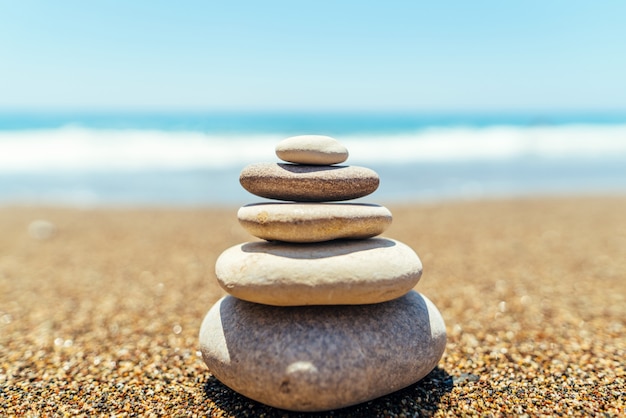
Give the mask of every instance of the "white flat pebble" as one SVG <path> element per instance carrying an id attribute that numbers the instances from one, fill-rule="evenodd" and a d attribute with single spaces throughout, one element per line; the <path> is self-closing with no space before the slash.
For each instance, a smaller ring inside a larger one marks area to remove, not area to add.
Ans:
<path id="1" fill-rule="evenodd" d="M 252 302 L 281 306 L 316 305 L 361 304 L 384 302 L 404 295 L 418 283 L 422 272 L 422 264 L 416 253 L 408 246 L 398 241 L 384 238 L 371 238 L 366 240 L 341 240 L 307 244 L 295 244 L 262 241 L 239 244 L 228 249 L 221 254 L 216 263 L 216 276 L 221 287 L 235 297 Z"/>

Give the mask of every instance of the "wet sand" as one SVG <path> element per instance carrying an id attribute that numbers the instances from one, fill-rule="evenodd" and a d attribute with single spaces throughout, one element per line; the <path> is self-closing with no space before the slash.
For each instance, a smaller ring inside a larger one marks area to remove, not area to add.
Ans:
<path id="1" fill-rule="evenodd" d="M 198 330 L 204 314 L 223 293 L 216 283 L 213 268 L 217 256 L 229 246 L 252 239 L 236 222 L 236 208 L 144 210 L 29 208 L 0 207 L 0 416 L 22 415 L 221 416 L 311 417 L 316 416 L 426 416 L 595 415 L 616 416 L 626 414 L 626 197 L 524 199 L 389 206 L 395 221 L 384 235 L 405 242 L 421 256 L 425 272 L 416 289 L 429 297 L 439 308 L 447 324 L 448 345 L 440 365 L 421 382 L 386 397 L 342 410 L 315 414 L 291 413 L 264 406 L 234 393 L 212 378 L 198 354 Z M 54 224 L 54 232 L 47 225 L 30 223 L 41 218 Z"/>

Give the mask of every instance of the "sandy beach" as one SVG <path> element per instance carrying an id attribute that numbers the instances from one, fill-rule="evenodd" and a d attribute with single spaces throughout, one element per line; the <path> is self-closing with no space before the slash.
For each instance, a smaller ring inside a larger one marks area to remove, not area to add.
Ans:
<path id="1" fill-rule="evenodd" d="M 0 416 L 68 415 L 265 417 L 328 416 L 496 416 L 527 415 L 624 416 L 626 408 L 626 197 L 569 197 L 436 203 L 388 206 L 395 219 L 384 235 L 409 244 L 421 257 L 425 273 L 416 288 L 437 304 L 447 324 L 448 337 L 447 349 L 438 367 L 422 381 L 394 394 L 360 405 L 327 413 L 305 414 L 277 410 L 247 399 L 228 389 L 211 376 L 198 353 L 198 332 L 202 319 L 212 304 L 224 294 L 215 281 L 214 263 L 221 252 L 232 245 L 253 239 L 237 224 L 236 207 L 196 209 L 84 209 L 0 207 Z"/>

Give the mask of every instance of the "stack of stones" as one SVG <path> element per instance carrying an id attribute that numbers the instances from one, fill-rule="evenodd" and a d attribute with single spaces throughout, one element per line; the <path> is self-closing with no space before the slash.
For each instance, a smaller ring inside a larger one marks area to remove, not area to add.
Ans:
<path id="1" fill-rule="evenodd" d="M 434 368 L 443 354 L 446 338 L 444 322 L 436 307 L 426 298 L 413 290 L 421 276 L 422 264 L 413 250 L 399 241 L 378 237 L 391 223 L 391 213 L 381 205 L 353 203 L 327 203 L 362 198 L 377 189 L 380 179 L 375 172 L 364 167 L 338 165 L 348 158 L 348 150 L 331 137 L 307 135 L 289 138 L 277 144 L 276 153 L 285 163 L 260 163 L 247 166 L 241 173 L 240 182 L 245 189 L 257 196 L 290 202 L 248 204 L 239 210 L 238 219 L 245 229 L 262 240 L 240 244 L 224 251 L 217 260 L 216 273 L 219 283 L 229 295 L 218 301 L 207 314 L 201 326 L 200 342 L 203 359 L 214 376 L 233 390 L 267 405 L 294 411 L 320 411 L 346 407 L 385 395 L 417 382 Z"/>

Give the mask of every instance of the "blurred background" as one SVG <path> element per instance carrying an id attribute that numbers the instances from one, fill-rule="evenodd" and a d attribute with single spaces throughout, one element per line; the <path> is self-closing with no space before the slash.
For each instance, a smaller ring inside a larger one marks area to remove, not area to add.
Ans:
<path id="1" fill-rule="evenodd" d="M 248 162 L 275 161 L 274 144 L 290 135 L 321 134 L 334 136 L 350 149 L 348 164 L 365 165 L 381 174 L 381 187 L 370 200 L 396 202 L 521 196 L 626 194 L 626 76 L 626 3 L 569 1 L 503 3 L 494 0 L 425 2 L 409 1 L 308 1 L 154 2 L 0 1 L 0 204 L 95 206 L 195 206 L 249 203 L 251 197 L 238 184 L 238 173 Z"/>

